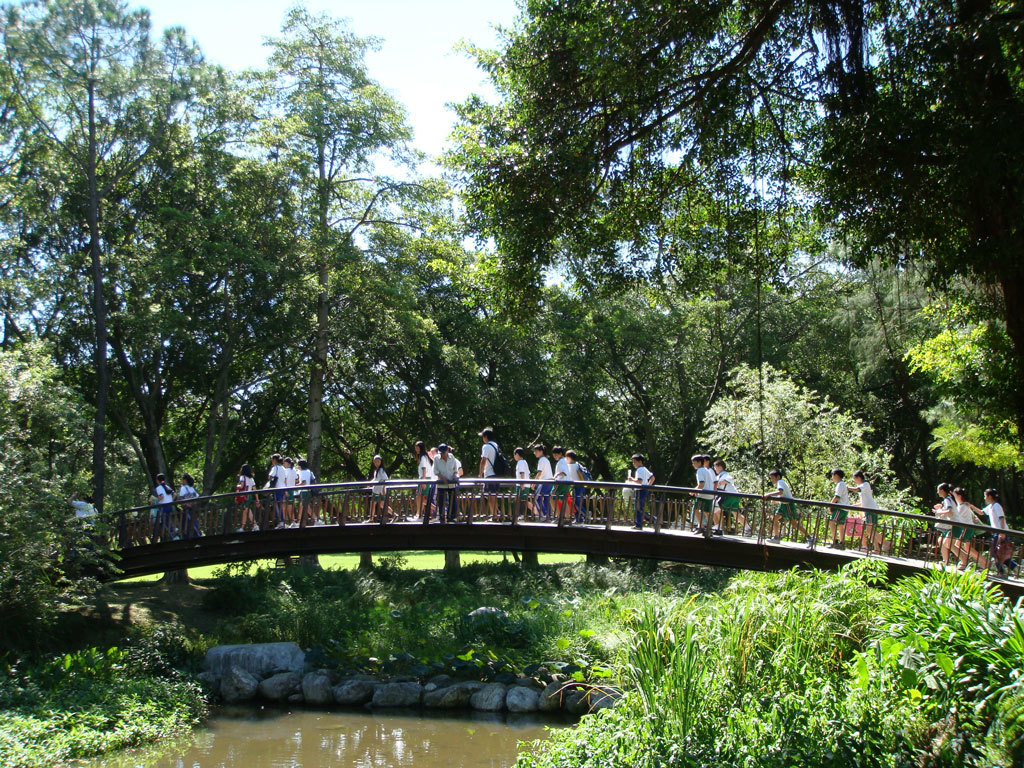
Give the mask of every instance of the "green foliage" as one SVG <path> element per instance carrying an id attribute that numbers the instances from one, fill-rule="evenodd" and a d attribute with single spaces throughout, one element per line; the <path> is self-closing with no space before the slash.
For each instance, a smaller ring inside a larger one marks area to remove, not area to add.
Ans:
<path id="1" fill-rule="evenodd" d="M 584 719 L 577 730 L 559 732 L 519 757 L 519 768 L 569 766 L 877 766 L 929 765 L 990 766 L 1010 764 L 1020 748 L 1013 736 L 1020 729 L 1020 609 L 986 588 L 979 577 L 939 573 L 902 581 L 886 593 L 872 586 L 881 574 L 877 563 L 831 574 L 801 573 L 738 576 L 720 593 L 678 600 L 639 612 L 631 624 L 632 639 L 617 663 L 630 682 L 628 698 L 615 710 Z M 936 679 L 933 688 L 919 681 Z"/>
<path id="2" fill-rule="evenodd" d="M 133 636 L 128 647 L 103 649 L 91 648 L 53 658 L 36 667 L 8 670 L 0 683 L 0 763 L 11 768 L 34 768 L 96 755 L 187 733 L 206 716 L 207 706 L 198 684 L 184 677 L 174 665 L 181 657 L 167 654 L 174 629 Z"/>
<path id="3" fill-rule="evenodd" d="M 89 448 L 88 408 L 60 379 L 60 373 L 44 347 L 32 344 L 14 352 L 0 352 L 0 443 L 5 446 L 0 458 L 0 510 L 0 643 L 6 652 L 31 650 L 46 642 L 47 634 L 60 608 L 85 596 L 96 586 L 92 570 L 104 564 L 104 548 L 89 534 L 102 532 L 102 528 L 90 529 L 76 519 L 65 498 L 86 484 L 82 471 Z"/>
<path id="4" fill-rule="evenodd" d="M 761 374 L 749 367 L 741 367 L 733 372 L 725 395 L 713 404 L 706 415 L 707 428 L 703 439 L 729 461 L 730 469 L 742 483 L 741 489 L 757 489 L 764 475 L 774 467 L 782 468 L 797 497 L 831 499 L 834 486 L 829 476 L 833 468 L 841 467 L 849 478 L 856 469 L 862 469 L 870 479 L 876 496 L 884 506 L 897 509 L 911 501 L 907 493 L 899 489 L 885 451 L 873 448 L 868 442 L 866 424 L 835 406 L 829 399 L 799 385 L 784 373 L 766 365 Z"/>

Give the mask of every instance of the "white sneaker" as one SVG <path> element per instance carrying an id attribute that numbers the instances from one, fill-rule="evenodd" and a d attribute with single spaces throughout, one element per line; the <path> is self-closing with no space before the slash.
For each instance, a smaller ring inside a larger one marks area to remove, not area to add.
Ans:
<path id="1" fill-rule="evenodd" d="M 743 536 L 744 536 L 748 537 L 752 535 L 752 530 L 750 526 L 746 526 L 743 530 Z"/>
<path id="2" fill-rule="evenodd" d="M 772 537 L 768 539 L 767 538 L 767 542 L 773 544 L 780 544 L 782 540 L 778 537 Z"/>
<path id="3" fill-rule="evenodd" d="M 255 532 L 256 532 L 260 531 L 260 527 L 258 525 L 254 524 L 252 527 L 252 531 Z"/>
<path id="4" fill-rule="evenodd" d="M 286 528 L 286 526 L 284 522 L 283 521 L 278 523 L 275 527 L 275 530 L 278 530 Z"/>
<path id="5" fill-rule="evenodd" d="M 291 529 L 295 529 L 299 528 L 299 524 L 294 522 L 288 526 Z"/>
<path id="6" fill-rule="evenodd" d="M 244 529 L 242 528 L 238 528 L 236 531 L 236 533 L 244 533 Z"/>

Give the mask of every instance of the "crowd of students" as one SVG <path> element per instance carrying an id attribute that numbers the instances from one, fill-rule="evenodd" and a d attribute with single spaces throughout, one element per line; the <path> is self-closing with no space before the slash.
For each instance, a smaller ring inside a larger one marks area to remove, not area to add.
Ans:
<path id="1" fill-rule="evenodd" d="M 516 447 L 509 463 L 495 439 L 493 428 L 486 428 L 479 433 L 481 447 L 477 476 L 484 480 L 473 502 L 485 505 L 492 519 L 496 517 L 496 505 L 503 486 L 495 480 L 512 477 L 519 482 L 510 488 L 523 512 L 540 521 L 555 522 L 562 526 L 589 522 L 583 482 L 593 479 L 573 449 L 553 446 L 537 443 L 531 447 L 535 469 L 531 469 L 525 449 Z M 985 569 L 992 563 L 1003 573 L 1013 549 L 1006 536 L 990 535 L 970 526 L 979 524 L 1007 530 L 1007 522 L 996 489 L 985 490 L 986 507 L 978 508 L 969 501 L 965 490 L 945 483 L 938 486 L 939 502 L 933 507 L 942 561 L 947 565 L 954 556 L 962 569 L 973 563 Z M 690 458 L 695 472 L 694 497 L 688 520 L 669 520 L 670 527 L 690 526 L 700 534 L 722 535 L 727 524 L 743 535 L 752 535 L 735 481 L 723 460 L 699 453 Z M 430 521 L 451 522 L 459 517 L 459 483 L 464 474 L 463 465 L 446 442 L 429 449 L 423 441 L 416 441 L 411 448 L 417 469 L 413 517 L 428 525 Z M 304 460 L 273 454 L 264 489 L 272 491 L 273 518 L 264 522 L 278 529 L 322 524 L 314 510 L 317 479 Z M 850 485 L 842 468 L 830 472 L 834 488 L 827 525 L 828 548 L 844 549 L 847 538 L 848 507 L 858 507 L 863 511 L 859 550 L 881 554 L 885 542 L 873 489 L 863 470 L 855 471 Z M 780 543 L 784 524 L 814 547 L 817 538 L 806 528 L 782 469 L 772 469 L 767 476 L 774 488 L 763 495 L 772 505 L 769 543 Z M 199 496 L 192 477 L 186 473 L 177 492 L 158 474 L 151 499 L 167 532 L 186 537 L 200 534 L 195 518 L 182 514 L 180 528 L 170 532 L 171 515 L 175 502 L 186 502 Z M 646 504 L 656 479 L 641 453 L 633 454 L 622 493 L 634 512 L 634 528 L 641 531 L 652 519 Z M 388 501 L 388 475 L 381 455 L 374 455 L 366 479 L 370 484 L 370 520 L 384 523 L 398 518 Z M 248 464 L 241 467 L 235 489 L 236 501 L 242 511 L 239 532 L 260 529 L 255 515 L 257 482 L 252 467 Z M 851 493 L 859 494 L 856 503 L 851 503 Z"/>

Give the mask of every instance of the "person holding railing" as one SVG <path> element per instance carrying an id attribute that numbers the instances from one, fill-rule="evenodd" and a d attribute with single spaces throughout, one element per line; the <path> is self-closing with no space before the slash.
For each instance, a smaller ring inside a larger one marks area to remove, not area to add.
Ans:
<path id="1" fill-rule="evenodd" d="M 774 499 L 777 506 L 773 516 L 773 532 L 769 542 L 775 544 L 781 543 L 780 533 L 783 519 L 791 522 L 792 526 L 805 537 L 809 546 L 813 546 L 814 541 L 800 520 L 800 516 L 793 501 L 793 495 L 788 482 L 784 479 L 782 470 L 777 468 L 769 471 L 769 479 L 775 484 L 775 490 L 764 495 L 765 499 Z"/>
<path id="2" fill-rule="evenodd" d="M 720 532 L 727 521 L 722 519 L 735 514 L 737 526 L 737 530 L 746 535 L 751 534 L 746 525 L 746 518 L 741 509 L 740 499 L 736 496 L 719 496 L 715 498 L 717 503 L 716 520 L 716 531 Z M 733 477 L 727 472 L 724 460 L 716 459 L 713 465 L 715 473 L 715 489 L 733 494 L 738 493 Z"/>
<path id="3" fill-rule="evenodd" d="M 268 476 L 264 488 L 273 490 L 272 497 L 272 503 L 277 523 L 276 528 L 288 528 L 293 521 L 284 517 L 284 469 L 282 456 L 278 453 L 274 453 L 271 457 L 271 465 L 268 471 Z"/>
<path id="4" fill-rule="evenodd" d="M 433 462 L 427 450 L 423 440 L 414 442 L 413 449 L 413 455 L 417 462 L 417 477 L 420 482 L 417 486 L 416 493 L 416 516 L 421 518 L 425 517 L 429 520 L 433 503 L 434 485 L 429 482 L 433 477 Z"/>
<path id="5" fill-rule="evenodd" d="M 374 483 L 371 489 L 371 496 L 369 522 L 385 523 L 392 514 L 387 502 L 386 484 L 389 478 L 388 474 L 384 468 L 382 456 L 378 454 L 373 457 L 370 471 L 367 480 Z"/>
<path id="6" fill-rule="evenodd" d="M 537 486 L 534 496 L 534 509 L 539 512 L 541 520 L 546 521 L 550 520 L 550 496 L 552 488 L 552 481 L 554 477 L 550 461 L 545 454 L 548 447 L 541 442 L 533 446 L 534 454 L 537 460 L 537 470 L 535 479 L 541 481 Z"/>
<path id="7" fill-rule="evenodd" d="M 990 488 L 984 491 L 986 506 L 980 510 L 972 504 L 968 503 L 974 512 L 985 515 L 991 527 L 1008 530 L 1005 513 L 999 499 L 998 491 Z M 1013 547 L 1007 535 L 995 533 L 992 537 L 990 552 L 990 560 L 995 563 L 1000 575 L 1005 575 L 1007 567 L 1015 568 L 1016 564 L 1011 560 Z"/>
<path id="8" fill-rule="evenodd" d="M 461 466 L 445 442 L 438 445 L 438 454 L 433 463 L 433 472 L 437 479 L 436 494 L 435 493 L 438 523 L 453 522 L 457 518 L 458 510 L 457 492 Z M 424 525 L 429 524 L 429 514 L 421 520 Z"/>
<path id="9" fill-rule="evenodd" d="M 840 550 L 844 549 L 845 526 L 849 510 L 836 508 L 832 508 L 829 518 L 828 527 L 829 542 L 828 547 Z M 834 468 L 831 473 L 831 479 L 835 484 L 834 493 L 830 503 L 847 506 L 851 506 L 848 487 L 845 481 L 845 472 L 839 468 Z"/>
<path id="10" fill-rule="evenodd" d="M 940 500 L 932 509 L 937 519 L 943 521 L 952 521 L 955 516 L 956 505 L 953 500 L 951 486 L 944 482 L 937 486 L 937 494 Z M 955 540 L 952 534 L 952 522 L 937 522 L 935 525 L 936 531 L 940 539 L 939 545 L 941 558 L 944 566 L 948 564 L 951 550 L 955 545 Z"/>
<path id="11" fill-rule="evenodd" d="M 634 529 L 641 530 L 646 519 L 645 506 L 649 491 L 649 487 L 655 483 L 655 476 L 645 465 L 645 459 L 642 454 L 637 453 L 632 456 L 632 461 L 634 469 L 625 482 L 638 485 L 634 495 L 635 519 Z"/>
<path id="12" fill-rule="evenodd" d="M 712 525 L 711 518 L 714 495 L 706 493 L 697 493 L 694 505 L 694 517 L 698 525 L 697 533 L 702 534 Z M 691 457 L 691 462 L 696 474 L 696 488 L 700 491 L 712 490 L 714 486 L 714 472 L 704 467 L 704 454 L 696 454 Z"/>
<path id="13" fill-rule="evenodd" d="M 863 471 L 859 470 L 854 473 L 853 478 L 860 497 L 858 504 L 864 511 L 864 526 L 861 539 L 860 550 L 869 552 L 868 543 L 872 543 L 872 548 L 875 554 L 882 554 L 883 535 L 878 528 L 878 515 L 877 510 L 878 506 L 873 494 L 873 490 Z"/>
<path id="14" fill-rule="evenodd" d="M 517 484 L 515 495 L 515 511 L 513 520 L 524 517 L 526 511 L 533 513 L 534 506 L 531 500 L 531 484 L 527 482 L 531 476 L 524 449 L 520 447 L 516 447 L 513 452 L 513 457 L 516 462 L 515 469 L 515 478 L 521 482 Z"/>
<path id="15" fill-rule="evenodd" d="M 960 487 L 953 489 L 953 495 L 957 505 L 953 520 L 960 525 L 953 525 L 953 535 L 958 543 L 959 570 L 965 570 L 973 557 L 981 568 L 988 569 L 988 559 L 974 546 L 974 541 L 982 532 L 971 527 L 972 523 L 983 524 L 982 520 L 974 513 L 976 507 L 969 503 L 966 490 Z"/>
<path id="16" fill-rule="evenodd" d="M 260 528 L 255 519 L 253 512 L 254 507 L 259 503 L 253 492 L 256 485 L 252 468 L 250 464 L 243 464 L 240 470 L 235 489 L 236 493 L 235 499 L 236 505 L 241 508 L 241 515 L 240 526 L 236 532 L 243 533 L 247 522 L 251 524 L 251 531 L 258 532 Z M 225 532 L 230 529 L 225 524 Z M 284 527 L 282 522 L 277 527 Z"/>
<path id="17" fill-rule="evenodd" d="M 182 484 L 177 493 L 182 522 L 181 526 L 183 538 L 194 538 L 202 535 L 196 515 L 195 504 L 193 500 L 199 498 L 199 493 L 194 487 L 194 478 L 188 473 L 183 473 L 182 478 Z"/>

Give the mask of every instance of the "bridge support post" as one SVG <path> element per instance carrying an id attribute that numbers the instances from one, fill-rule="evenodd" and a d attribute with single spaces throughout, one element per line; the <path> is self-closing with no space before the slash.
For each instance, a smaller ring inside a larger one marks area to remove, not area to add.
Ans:
<path id="1" fill-rule="evenodd" d="M 530 570 L 539 568 L 538 552 L 533 551 L 523 551 L 521 554 L 521 565 L 523 569 Z"/>

